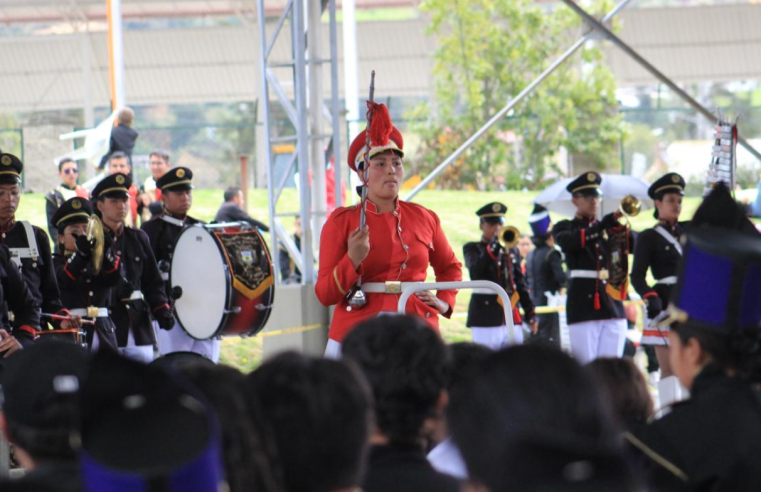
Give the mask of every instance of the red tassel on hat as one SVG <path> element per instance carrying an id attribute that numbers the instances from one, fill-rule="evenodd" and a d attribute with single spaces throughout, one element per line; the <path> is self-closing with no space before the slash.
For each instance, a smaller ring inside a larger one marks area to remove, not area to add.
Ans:
<path id="1" fill-rule="evenodd" d="M 368 103 L 368 106 L 372 104 L 373 108 L 370 108 L 373 112 L 371 124 L 369 131 L 369 135 L 372 147 L 385 146 L 389 144 L 390 136 L 393 129 L 393 125 L 386 105 L 379 103 Z"/>

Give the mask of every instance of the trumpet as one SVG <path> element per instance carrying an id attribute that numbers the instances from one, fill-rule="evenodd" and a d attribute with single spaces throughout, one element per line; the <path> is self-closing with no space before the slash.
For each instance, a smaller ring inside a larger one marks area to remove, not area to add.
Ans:
<path id="1" fill-rule="evenodd" d="M 90 260 L 90 266 L 93 274 L 96 275 L 100 272 L 102 266 L 104 251 L 104 232 L 102 223 L 98 216 L 93 213 L 88 220 L 86 228 L 86 238 L 93 244 L 92 253 Z"/>
<path id="2" fill-rule="evenodd" d="M 620 201 L 619 209 L 615 212 L 615 216 L 618 220 L 622 217 L 628 218 L 637 216 L 640 212 L 641 208 L 641 201 L 633 195 L 627 195 Z M 628 219 L 626 222 L 628 223 Z"/>
<path id="3" fill-rule="evenodd" d="M 518 243 L 520 239 L 520 231 L 516 227 L 512 226 L 505 226 L 500 232 L 498 236 L 498 241 L 503 248 L 507 249 L 515 247 Z"/>

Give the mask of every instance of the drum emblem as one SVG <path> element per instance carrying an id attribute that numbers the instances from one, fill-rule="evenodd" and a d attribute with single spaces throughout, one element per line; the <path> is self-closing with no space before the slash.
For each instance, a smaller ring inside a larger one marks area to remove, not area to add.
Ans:
<path id="1" fill-rule="evenodd" d="M 252 251 L 248 250 L 243 250 L 245 251 L 241 251 L 241 259 L 244 264 L 253 264 L 254 262 L 254 256 Z"/>

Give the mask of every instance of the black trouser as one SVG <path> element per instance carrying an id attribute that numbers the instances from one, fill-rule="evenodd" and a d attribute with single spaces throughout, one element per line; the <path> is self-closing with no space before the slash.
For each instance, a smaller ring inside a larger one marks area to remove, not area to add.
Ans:
<path id="1" fill-rule="evenodd" d="M 528 340 L 528 343 L 545 344 L 560 348 L 560 328 L 558 314 L 556 313 L 550 313 L 546 314 L 537 314 L 538 328 L 537 333 L 531 335 Z"/>

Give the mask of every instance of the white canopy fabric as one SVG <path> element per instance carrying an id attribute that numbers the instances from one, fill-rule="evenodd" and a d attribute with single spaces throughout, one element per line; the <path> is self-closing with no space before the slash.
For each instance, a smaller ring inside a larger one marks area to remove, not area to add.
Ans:
<path id="1" fill-rule="evenodd" d="M 638 178 L 626 175 L 608 174 L 602 174 L 601 190 L 603 195 L 601 201 L 600 212 L 601 216 L 614 211 L 618 209 L 621 200 L 628 195 L 632 195 L 641 200 L 643 210 L 653 208 L 653 203 L 648 197 L 647 191 L 650 184 Z M 534 203 L 544 206 L 550 211 L 565 216 L 574 217 L 576 209 L 571 202 L 571 195 L 565 188 L 577 177 L 572 177 L 558 181 L 547 188 L 536 197 Z"/>

